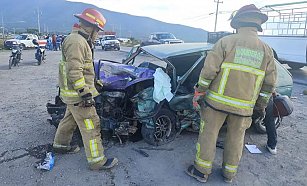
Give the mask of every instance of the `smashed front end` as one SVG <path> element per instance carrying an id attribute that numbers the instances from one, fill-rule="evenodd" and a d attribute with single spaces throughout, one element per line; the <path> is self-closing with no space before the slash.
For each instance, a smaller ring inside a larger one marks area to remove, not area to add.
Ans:
<path id="1" fill-rule="evenodd" d="M 129 65 L 125 65 L 117 63 L 105 61 L 100 61 L 95 63 L 95 70 L 96 78 L 102 81 L 103 87 L 100 91 L 100 95 L 95 98 L 95 105 L 98 116 L 99 114 L 101 125 L 101 130 L 106 138 L 108 133 L 112 136 L 127 136 L 137 133 L 139 122 L 135 115 L 137 105 L 132 98 L 140 92 L 149 87 L 153 87 L 153 76 L 154 70 L 148 69 L 149 68 L 136 67 Z M 61 119 L 64 117 L 66 106 L 61 100 L 58 95 L 55 100 L 55 104 L 47 103 L 47 110 L 51 117 L 48 119 L 49 123 L 57 127 Z"/>

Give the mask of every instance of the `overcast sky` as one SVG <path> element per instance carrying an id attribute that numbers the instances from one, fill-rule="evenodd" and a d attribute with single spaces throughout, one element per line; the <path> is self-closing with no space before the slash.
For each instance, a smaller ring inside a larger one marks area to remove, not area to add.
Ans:
<path id="1" fill-rule="evenodd" d="M 216 4 L 213 0 L 68 0 L 70 1 L 74 1 L 90 3 L 102 8 L 113 11 L 148 17 L 162 21 L 170 23 L 174 23 L 181 24 L 204 29 L 208 31 L 214 31 Z M 228 18 L 230 17 L 232 11 L 239 9 L 241 6 L 253 3 L 259 8 L 268 5 L 293 2 L 298 2 L 298 0 L 227 0 L 219 0 L 223 2 L 219 4 L 219 10 L 217 26 L 217 31 L 230 31 L 232 30 L 229 24 Z"/>

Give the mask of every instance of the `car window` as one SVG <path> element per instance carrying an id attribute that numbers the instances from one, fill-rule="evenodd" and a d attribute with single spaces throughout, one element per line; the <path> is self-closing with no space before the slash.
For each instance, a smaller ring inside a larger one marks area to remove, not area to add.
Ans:
<path id="1" fill-rule="evenodd" d="M 200 57 L 201 55 L 200 53 L 197 53 L 193 54 L 185 55 L 173 57 L 168 59 L 174 66 L 175 67 L 177 76 L 181 76 L 185 74 L 194 64 Z"/>
<path id="2" fill-rule="evenodd" d="M 157 38 L 160 39 L 176 39 L 174 35 L 169 33 L 164 33 L 162 34 L 157 34 Z"/>
<path id="3" fill-rule="evenodd" d="M 16 39 L 21 40 L 25 40 L 27 37 L 27 35 L 18 35 L 16 38 Z"/>
<path id="4" fill-rule="evenodd" d="M 276 60 L 275 61 L 277 73 L 277 87 L 290 85 L 292 84 L 292 80 L 291 76 L 285 68 L 285 67 L 281 66 L 283 65 L 281 64 Z"/>
<path id="5" fill-rule="evenodd" d="M 115 40 L 117 38 L 114 36 L 107 36 L 106 35 L 105 40 Z"/>
<path id="6" fill-rule="evenodd" d="M 133 64 L 134 66 L 138 66 L 142 64 L 143 63 L 147 63 L 145 62 L 151 63 L 158 66 L 164 68 L 164 70 L 167 66 L 167 63 L 166 62 L 159 59 L 151 55 L 141 52 L 141 53 L 137 55 L 134 59 L 134 63 Z"/>

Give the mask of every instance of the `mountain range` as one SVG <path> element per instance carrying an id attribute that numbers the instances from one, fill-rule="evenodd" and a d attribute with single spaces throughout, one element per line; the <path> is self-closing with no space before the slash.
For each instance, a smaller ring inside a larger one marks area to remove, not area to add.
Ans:
<path id="1" fill-rule="evenodd" d="M 133 37 L 137 39 L 144 40 L 153 32 L 171 32 L 178 38 L 183 40 L 186 42 L 199 42 L 207 40 L 207 31 L 200 29 L 178 24 L 171 24 L 156 20 L 148 17 L 136 16 L 128 14 L 111 11 L 104 9 L 98 8 L 94 5 L 76 2 L 71 2 L 64 0 L 0 0 L 0 10 L 4 27 L 11 32 L 13 31 L 26 30 L 26 28 L 38 28 L 38 21 L 39 23 L 41 32 L 58 33 L 70 33 L 72 25 L 78 21 L 72 14 L 80 13 L 86 8 L 95 8 L 102 12 L 107 20 L 105 28 L 106 31 L 115 31 L 118 37 Z M 0 23 L 2 25 L 1 20 Z"/>

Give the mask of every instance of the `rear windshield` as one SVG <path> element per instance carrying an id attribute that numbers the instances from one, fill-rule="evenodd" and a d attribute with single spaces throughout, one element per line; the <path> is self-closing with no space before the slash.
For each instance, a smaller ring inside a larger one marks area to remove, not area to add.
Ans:
<path id="1" fill-rule="evenodd" d="M 176 39 L 175 36 L 169 33 L 164 33 L 166 34 L 157 34 L 157 38 L 160 39 Z"/>

